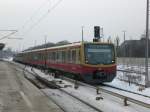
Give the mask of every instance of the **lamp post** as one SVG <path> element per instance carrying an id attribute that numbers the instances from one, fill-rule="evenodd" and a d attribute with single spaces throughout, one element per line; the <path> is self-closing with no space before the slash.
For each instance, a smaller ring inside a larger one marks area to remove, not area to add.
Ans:
<path id="1" fill-rule="evenodd" d="M 47 40 L 47 36 L 45 34 L 45 71 L 47 68 L 47 44 L 46 46 Z"/>
<path id="2" fill-rule="evenodd" d="M 121 31 L 123 32 L 124 44 L 124 54 L 123 55 L 125 59 L 126 53 L 126 46 L 125 42 L 126 38 L 126 31 Z"/>
<path id="3" fill-rule="evenodd" d="M 82 44 L 84 41 L 84 26 L 80 27 L 82 28 Z"/>
<path id="4" fill-rule="evenodd" d="M 147 0 L 146 9 L 147 7 L 146 12 L 146 40 L 145 38 L 146 44 L 146 48 L 145 51 L 146 51 L 145 55 L 146 53 L 145 58 L 145 83 L 146 87 L 150 87 L 150 77 L 148 71 L 148 62 L 149 52 L 148 48 L 149 44 L 148 46 L 149 42 L 149 0 Z"/>

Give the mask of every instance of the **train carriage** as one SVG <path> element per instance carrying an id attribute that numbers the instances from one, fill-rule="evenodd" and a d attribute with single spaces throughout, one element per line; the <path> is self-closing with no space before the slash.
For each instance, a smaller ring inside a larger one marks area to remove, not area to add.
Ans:
<path id="1" fill-rule="evenodd" d="M 92 42 L 88 42 L 82 43 L 83 42 L 79 43 L 74 43 L 66 45 L 52 47 L 48 48 L 32 50 L 27 51 L 20 53 L 15 56 L 14 60 L 22 63 L 27 64 L 34 66 L 41 67 L 54 70 L 54 71 L 58 71 L 73 74 L 84 81 L 90 83 L 96 83 L 111 82 L 114 78 L 116 75 L 116 66 L 115 49 L 113 44 L 109 43 Z"/>

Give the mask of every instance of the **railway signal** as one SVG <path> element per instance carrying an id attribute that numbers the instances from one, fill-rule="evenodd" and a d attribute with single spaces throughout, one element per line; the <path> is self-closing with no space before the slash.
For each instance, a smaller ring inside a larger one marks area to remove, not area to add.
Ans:
<path id="1" fill-rule="evenodd" d="M 94 35 L 93 42 L 98 42 L 100 38 L 100 27 L 98 26 L 94 26 Z"/>
<path id="2" fill-rule="evenodd" d="M 98 26 L 94 26 L 94 37 L 98 39 L 100 39 L 100 27 Z"/>
<path id="3" fill-rule="evenodd" d="M 102 28 L 99 26 L 94 26 L 94 35 L 93 42 L 99 42 L 100 40 L 103 36 L 103 28 Z"/>

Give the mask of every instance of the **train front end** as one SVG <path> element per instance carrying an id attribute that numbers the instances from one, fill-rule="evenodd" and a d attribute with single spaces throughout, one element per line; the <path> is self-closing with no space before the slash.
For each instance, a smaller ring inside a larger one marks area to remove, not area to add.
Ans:
<path id="1" fill-rule="evenodd" d="M 116 59 L 115 48 L 113 44 L 107 43 L 102 43 L 96 42 L 94 43 L 84 43 L 82 46 L 82 59 L 83 65 L 82 74 L 82 78 L 83 78 L 85 82 L 92 83 L 97 83 L 110 82 L 115 78 L 116 74 Z"/>

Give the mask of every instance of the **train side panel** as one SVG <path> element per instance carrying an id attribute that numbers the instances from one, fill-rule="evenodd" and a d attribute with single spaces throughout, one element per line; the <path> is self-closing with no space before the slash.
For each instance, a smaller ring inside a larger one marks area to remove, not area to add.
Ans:
<path id="1" fill-rule="evenodd" d="M 18 61 L 20 62 L 34 66 L 39 67 L 57 70 L 61 71 L 75 74 L 79 77 L 86 82 L 91 83 L 96 83 L 111 82 L 114 78 L 116 75 L 116 64 L 102 65 L 88 65 L 83 62 L 85 62 L 84 57 L 84 50 L 82 45 L 74 45 L 76 46 L 65 47 L 61 48 L 61 47 L 53 49 L 47 49 L 36 51 L 19 54 L 16 60 L 20 60 Z"/>

